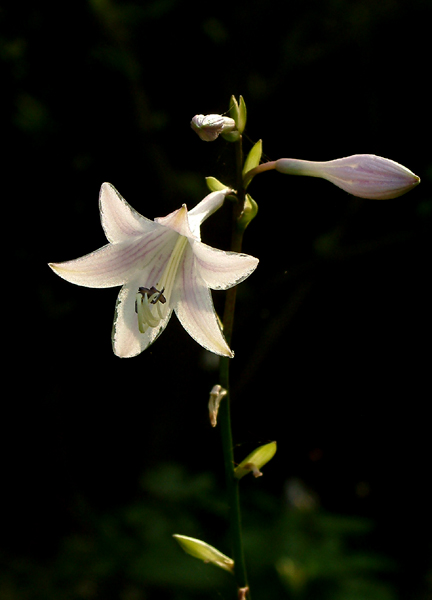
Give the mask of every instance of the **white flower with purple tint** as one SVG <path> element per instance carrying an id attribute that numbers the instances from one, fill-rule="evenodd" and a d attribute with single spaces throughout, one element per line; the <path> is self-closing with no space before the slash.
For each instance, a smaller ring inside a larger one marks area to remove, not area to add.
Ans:
<path id="1" fill-rule="evenodd" d="M 134 357 L 153 343 L 166 327 L 173 310 L 188 333 L 205 348 L 217 354 L 232 357 L 232 353 L 223 336 L 213 304 L 210 289 L 221 290 L 235 286 L 249 276 L 257 266 L 259 260 L 246 254 L 221 251 L 203 244 L 200 239 L 200 225 L 222 205 L 230 189 L 210 193 L 189 213 L 185 205 L 165 217 L 160 217 L 152 221 L 139 214 L 128 204 L 111 184 L 105 182 L 101 188 L 99 201 L 102 226 L 109 243 L 96 251 L 77 259 L 59 263 L 50 263 L 50 267 L 61 277 L 74 284 L 95 288 L 122 286 L 117 300 L 112 337 L 114 354 L 121 357 Z"/>

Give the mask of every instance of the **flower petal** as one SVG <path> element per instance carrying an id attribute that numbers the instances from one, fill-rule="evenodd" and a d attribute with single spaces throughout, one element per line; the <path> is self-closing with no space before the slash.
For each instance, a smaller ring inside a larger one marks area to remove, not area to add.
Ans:
<path id="1" fill-rule="evenodd" d="M 165 217 L 161 217 L 155 218 L 155 222 L 185 237 L 191 238 L 193 235 L 190 229 L 188 219 L 188 212 L 187 208 L 184 203 L 181 208 L 174 211 Z"/>
<path id="2" fill-rule="evenodd" d="M 195 256 L 197 267 L 201 276 L 210 289 L 220 290 L 227 289 L 239 283 L 245 279 L 254 271 L 260 261 L 256 258 L 245 254 L 223 251 L 209 246 L 200 242 L 192 241 L 192 248 Z"/>
<path id="3" fill-rule="evenodd" d="M 188 212 L 189 226 L 194 236 L 198 239 L 200 239 L 200 226 L 208 217 L 219 209 L 223 205 L 226 195 L 233 190 L 228 189 L 213 192 L 209 194 L 191 210 Z"/>
<path id="4" fill-rule="evenodd" d="M 168 255 L 175 243 L 177 235 L 169 230 L 158 225 L 150 234 L 134 238 L 115 244 L 109 244 L 89 254 L 74 260 L 57 263 L 50 263 L 50 267 L 62 278 L 77 285 L 96 288 L 104 288 L 122 285 L 132 278 L 138 270 L 144 270 L 161 257 Z"/>
<path id="5" fill-rule="evenodd" d="M 173 294 L 173 308 L 182 325 L 193 339 L 206 349 L 219 355 L 233 357 L 233 353 L 227 344 L 221 331 L 209 289 L 199 274 L 191 247 L 189 246 L 186 250 L 178 272 L 176 287 Z"/>
<path id="6" fill-rule="evenodd" d="M 100 216 L 103 229 L 108 240 L 113 243 L 124 241 L 133 236 L 140 235 L 153 231 L 155 226 L 154 222 L 142 216 L 129 205 L 111 183 L 103 183 L 100 190 L 99 199 Z"/>
<path id="7" fill-rule="evenodd" d="M 149 327 L 144 334 L 139 332 L 137 315 L 135 311 L 135 301 L 138 288 L 142 284 L 141 275 L 122 287 L 118 296 L 116 306 L 112 334 L 112 340 L 113 350 L 116 355 L 122 358 L 129 358 L 138 355 L 154 342 L 164 330 L 172 314 L 172 310 L 168 311 L 164 319 L 160 321 L 159 325 L 154 328 Z"/>

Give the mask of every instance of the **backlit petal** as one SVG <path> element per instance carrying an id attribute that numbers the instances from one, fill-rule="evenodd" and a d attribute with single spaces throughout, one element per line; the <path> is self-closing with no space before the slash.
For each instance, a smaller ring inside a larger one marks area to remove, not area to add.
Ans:
<path id="1" fill-rule="evenodd" d="M 129 358 L 138 355 L 154 342 L 164 330 L 171 316 L 172 310 L 168 310 L 167 314 L 157 327 L 153 328 L 149 327 L 144 334 L 139 332 L 137 315 L 135 311 L 135 301 L 138 288 L 143 282 L 140 276 L 122 287 L 118 296 L 116 306 L 112 334 L 112 340 L 113 350 L 116 355 L 122 358 Z"/>
<path id="2" fill-rule="evenodd" d="M 208 217 L 220 208 L 223 204 L 226 196 L 231 190 L 223 190 L 210 193 L 197 205 L 188 213 L 189 223 L 192 232 L 197 239 L 200 239 L 200 226 Z"/>
<path id="3" fill-rule="evenodd" d="M 74 260 L 57 263 L 51 263 L 50 267 L 62 278 L 72 283 L 86 287 L 103 288 L 122 285 L 134 276 L 137 271 L 147 268 L 157 259 L 169 254 L 175 241 L 176 234 L 164 228 L 158 226 L 150 235 L 131 238 L 118 244 L 109 244 L 89 254 Z"/>
<path id="4" fill-rule="evenodd" d="M 103 183 L 100 190 L 99 199 L 99 204 L 101 221 L 107 240 L 113 243 L 124 241 L 132 236 L 141 235 L 145 233 L 150 232 L 156 227 L 154 222 L 144 217 L 134 210 L 120 194 L 110 183 Z"/>
<path id="5" fill-rule="evenodd" d="M 173 295 L 173 304 L 175 312 L 182 325 L 193 339 L 206 349 L 219 355 L 230 357 L 234 356 L 224 338 L 218 322 L 211 295 L 208 287 L 197 271 L 194 255 L 190 246 L 186 251 L 178 273 L 177 287 Z"/>
<path id="6" fill-rule="evenodd" d="M 174 211 L 168 215 L 164 217 L 159 217 L 155 219 L 155 222 L 176 232 L 180 235 L 190 238 L 193 237 L 193 233 L 191 231 L 189 225 L 188 216 L 188 212 L 187 208 L 184 203 L 181 208 Z"/>
<path id="7" fill-rule="evenodd" d="M 231 252 L 227 252 L 213 248 L 200 242 L 191 242 L 197 265 L 200 275 L 210 289 L 220 290 L 227 289 L 239 283 L 245 279 L 254 271 L 258 264 L 258 259 L 245 254 Z"/>

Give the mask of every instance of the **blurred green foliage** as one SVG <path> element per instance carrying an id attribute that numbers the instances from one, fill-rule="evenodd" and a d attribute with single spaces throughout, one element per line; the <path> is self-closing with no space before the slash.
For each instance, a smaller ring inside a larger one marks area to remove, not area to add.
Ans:
<path id="1" fill-rule="evenodd" d="M 134 502 L 102 514 L 97 514 L 84 498 L 77 498 L 75 509 L 82 525 L 77 532 L 63 539 L 56 558 L 44 561 L 16 559 L 0 577 L 0 597 L 4 600 L 144 600 L 150 598 L 166 598 L 177 600 L 208 598 L 230 598 L 235 593 L 233 580 L 229 574 L 184 554 L 172 537 L 173 532 L 203 539 L 229 555 L 229 547 L 226 532 L 224 495 L 211 474 L 192 475 L 182 466 L 172 463 L 161 465 L 142 478 L 140 495 Z M 363 518 L 331 514 L 320 508 L 316 499 L 299 480 L 288 481 L 284 495 L 278 498 L 262 490 L 263 486 L 253 482 L 246 486 L 244 519 L 246 548 L 251 581 L 256 598 L 291 598 L 298 600 L 393 600 L 397 597 L 388 578 L 394 567 L 389 560 L 367 549 L 368 537 L 373 534 L 373 523 Z"/>

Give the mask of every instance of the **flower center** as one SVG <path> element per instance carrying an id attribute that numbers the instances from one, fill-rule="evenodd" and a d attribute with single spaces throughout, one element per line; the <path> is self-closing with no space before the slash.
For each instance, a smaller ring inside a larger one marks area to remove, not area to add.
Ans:
<path id="1" fill-rule="evenodd" d="M 161 276 L 158 282 L 150 287 L 139 287 L 135 303 L 135 310 L 137 314 L 139 331 L 144 334 L 149 327 L 157 327 L 161 321 L 166 317 L 169 310 L 171 295 L 174 286 L 175 278 L 182 257 L 188 241 L 186 237 L 180 235 L 177 241 Z"/>

